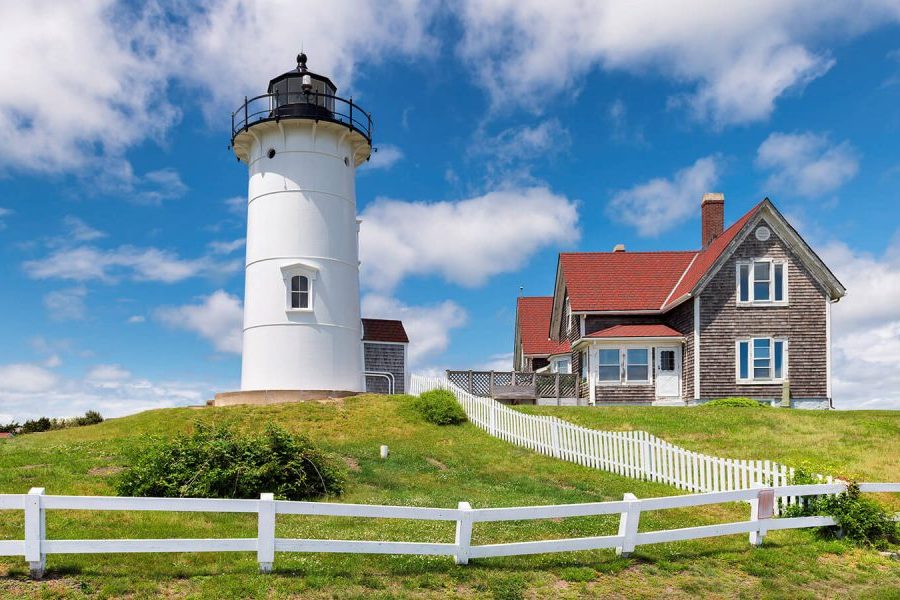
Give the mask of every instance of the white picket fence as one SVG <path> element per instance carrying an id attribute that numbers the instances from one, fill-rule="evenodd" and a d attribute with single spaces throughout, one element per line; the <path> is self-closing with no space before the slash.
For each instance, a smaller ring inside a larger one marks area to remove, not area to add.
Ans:
<path id="1" fill-rule="evenodd" d="M 847 489 L 845 483 L 764 488 L 642 499 L 626 493 L 622 501 L 562 505 L 472 509 L 468 502 L 460 502 L 457 509 L 287 501 L 274 500 L 272 494 L 262 494 L 260 500 L 170 498 L 61 496 L 45 495 L 43 488 L 33 488 L 28 494 L 0 495 L 0 510 L 24 510 L 24 540 L 0 541 L 0 556 L 24 556 L 34 577 L 42 577 L 47 554 L 77 554 L 175 552 L 256 552 L 261 572 L 271 572 L 276 552 L 308 552 L 454 556 L 457 564 L 467 564 L 469 559 L 477 558 L 613 548 L 620 554 L 627 555 L 640 545 L 748 533 L 751 544 L 760 545 L 767 531 L 836 525 L 831 517 L 823 516 L 771 519 L 778 498 L 841 493 Z M 256 513 L 258 522 L 257 536 L 253 538 L 201 539 L 48 539 L 46 533 L 46 512 L 52 510 L 107 511 L 151 511 L 233 513 Z M 456 535 L 453 543 L 276 538 L 276 515 L 293 515 L 380 518 L 456 522 Z M 473 525 L 477 523 L 591 516 L 619 514 L 619 527 L 616 535 L 476 545 L 472 544 Z M 736 502 L 750 502 L 750 520 L 677 529 L 637 532 L 642 512 Z M 859 486 L 862 492 L 900 492 L 900 483 L 866 483 Z"/>
<path id="2" fill-rule="evenodd" d="M 794 469 L 769 460 L 742 460 L 717 457 L 684 449 L 644 431 L 603 431 L 582 427 L 552 416 L 526 414 L 512 409 L 492 399 L 472 395 L 443 377 L 429 377 L 412 374 L 409 393 L 416 395 L 435 389 L 446 389 L 454 393 L 470 421 L 493 436 L 514 444 L 563 460 L 633 478 L 669 484 L 681 489 L 696 492 L 721 492 L 749 489 L 760 486 L 787 486 L 793 482 Z M 775 507 L 776 515 L 784 506 L 796 503 L 799 499 L 786 495 Z M 833 483 L 832 477 L 819 476 L 821 483 Z"/>

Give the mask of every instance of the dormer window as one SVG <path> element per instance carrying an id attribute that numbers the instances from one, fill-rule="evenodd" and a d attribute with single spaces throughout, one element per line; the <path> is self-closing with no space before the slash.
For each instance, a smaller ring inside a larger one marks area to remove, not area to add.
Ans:
<path id="1" fill-rule="evenodd" d="M 307 276 L 299 275 L 294 275 L 291 279 L 291 309 L 309 309 L 309 280 Z"/>
<path id="2" fill-rule="evenodd" d="M 314 287 L 318 272 L 315 267 L 302 263 L 294 263 L 281 266 L 284 281 L 286 296 L 286 311 L 291 312 L 312 312 L 314 303 Z"/>
<path id="3" fill-rule="evenodd" d="M 741 261 L 737 263 L 737 304 L 768 305 L 787 305 L 787 271 L 785 262 L 768 259 L 759 259 L 751 261 Z"/>

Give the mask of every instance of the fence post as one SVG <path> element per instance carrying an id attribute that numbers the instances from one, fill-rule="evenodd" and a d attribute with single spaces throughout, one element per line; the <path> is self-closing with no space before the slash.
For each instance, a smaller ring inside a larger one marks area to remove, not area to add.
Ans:
<path id="1" fill-rule="evenodd" d="M 274 498 L 273 493 L 262 493 L 258 505 L 258 539 L 257 558 L 259 565 L 259 569 L 261 573 L 270 573 L 273 567 L 275 547 L 275 522 L 276 518 Z"/>
<path id="2" fill-rule="evenodd" d="M 496 403 L 491 402 L 490 406 L 489 421 L 489 433 L 494 436 L 496 436 L 496 417 L 497 407 Z"/>
<path id="3" fill-rule="evenodd" d="M 556 419 L 551 422 L 551 441 L 553 452 L 553 456 L 556 458 L 560 458 L 561 455 L 560 448 L 559 423 Z"/>
<path id="4" fill-rule="evenodd" d="M 43 577 L 46 559 L 43 550 L 43 542 L 46 536 L 45 512 L 41 502 L 44 494 L 44 488 L 31 488 L 26 497 L 24 506 L 25 520 L 25 559 L 29 564 L 30 574 L 33 579 L 39 579 Z"/>
<path id="5" fill-rule="evenodd" d="M 757 547 L 762 545 L 767 529 L 763 522 L 773 517 L 774 509 L 774 489 L 764 487 L 760 484 L 756 484 L 752 487 L 758 488 L 757 498 L 750 500 L 751 510 L 750 521 L 759 523 L 758 529 L 749 533 L 749 540 L 750 544 Z"/>
<path id="6" fill-rule="evenodd" d="M 472 509 L 468 502 L 458 502 L 458 509 L 460 512 L 456 525 L 455 543 L 457 548 L 454 557 L 457 565 L 466 565 L 469 561 L 469 555 L 473 522 L 471 513 Z"/>
<path id="7" fill-rule="evenodd" d="M 634 551 L 636 544 L 636 537 L 639 523 L 640 513 L 640 503 L 634 494 L 629 493 L 625 493 L 623 499 L 627 504 L 626 511 L 621 513 L 618 535 L 624 537 L 620 546 L 616 547 L 616 554 L 620 556 L 627 557 Z"/>

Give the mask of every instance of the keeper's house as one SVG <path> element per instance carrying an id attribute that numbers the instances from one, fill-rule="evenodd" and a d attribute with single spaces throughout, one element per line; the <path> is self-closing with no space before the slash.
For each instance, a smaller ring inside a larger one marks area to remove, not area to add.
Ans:
<path id="1" fill-rule="evenodd" d="M 683 404 L 736 395 L 777 402 L 788 398 L 793 406 L 831 406 L 831 306 L 847 292 L 831 271 L 767 198 L 725 230 L 723 194 L 705 194 L 702 200 L 702 248 L 697 251 L 627 252 L 622 245 L 603 253 L 560 253 L 553 297 L 519 299 L 516 328 L 515 369 L 536 370 L 555 360 L 560 371 L 569 365 L 579 379 L 579 395 L 592 405 L 610 402 Z M 535 332 L 543 328 L 547 338 L 533 344 Z M 568 347 L 569 364 L 559 356 Z"/>

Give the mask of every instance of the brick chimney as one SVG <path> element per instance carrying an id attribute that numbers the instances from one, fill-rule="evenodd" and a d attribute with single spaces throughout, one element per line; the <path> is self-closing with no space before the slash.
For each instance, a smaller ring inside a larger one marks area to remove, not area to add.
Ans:
<path id="1" fill-rule="evenodd" d="M 724 194 L 720 193 L 705 193 L 702 198 L 701 205 L 702 229 L 702 247 L 705 248 L 717 237 L 724 231 Z"/>

